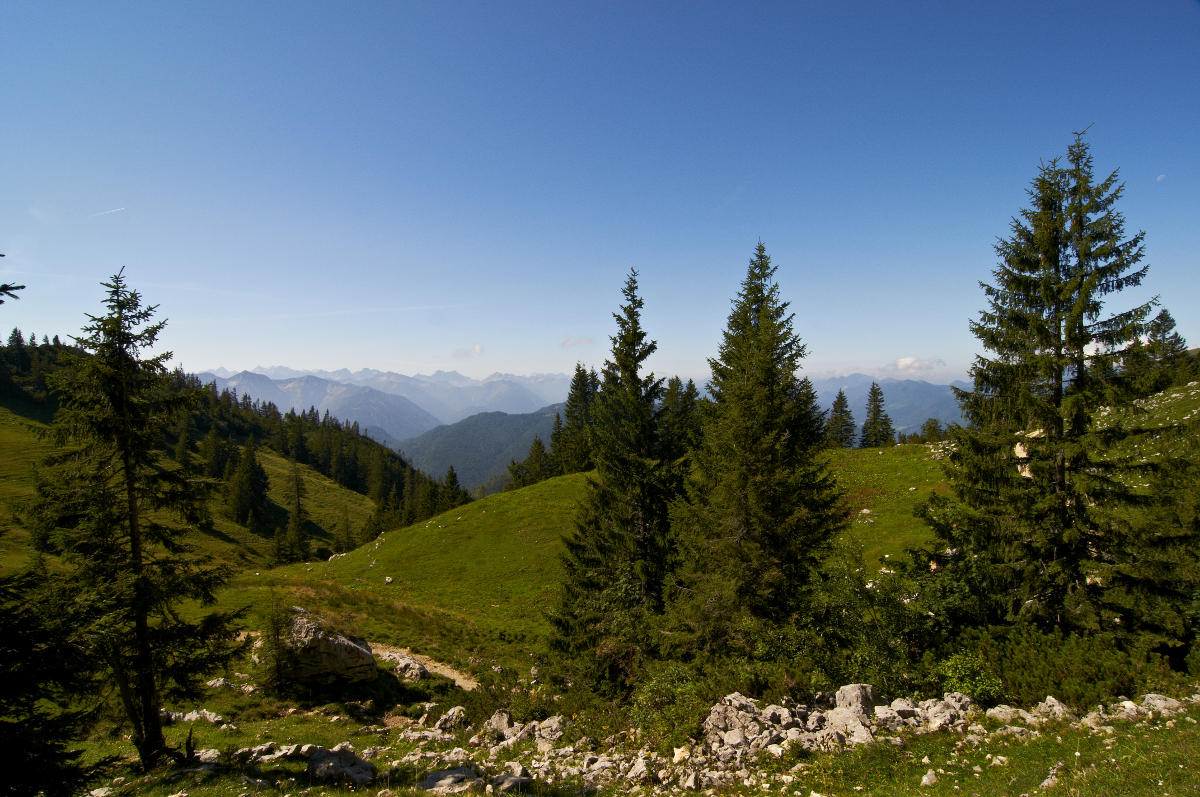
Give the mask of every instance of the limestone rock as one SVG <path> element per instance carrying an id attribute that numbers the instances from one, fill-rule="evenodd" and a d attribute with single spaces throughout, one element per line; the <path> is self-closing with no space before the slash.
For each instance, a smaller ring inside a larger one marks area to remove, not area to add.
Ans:
<path id="1" fill-rule="evenodd" d="M 361 638 L 350 638 L 324 629 L 319 621 L 299 607 L 293 607 L 292 625 L 283 642 L 287 652 L 284 663 L 285 677 L 295 681 L 316 684 L 330 684 L 340 681 L 353 682 L 373 680 L 376 676 L 375 661 L 368 643 Z"/>
<path id="2" fill-rule="evenodd" d="M 1142 707 L 1149 711 L 1155 712 L 1164 717 L 1168 717 L 1181 712 L 1183 709 L 1183 704 L 1179 701 L 1172 698 L 1157 694 L 1150 693 L 1143 696 L 1142 703 Z"/>
<path id="3" fill-rule="evenodd" d="M 445 712 L 435 723 L 433 727 L 434 730 L 447 731 L 466 725 L 467 721 L 465 708 L 461 706 L 454 706 Z"/>
<path id="4" fill-rule="evenodd" d="M 371 763 L 363 760 L 356 755 L 352 746 L 345 742 L 330 749 L 318 748 L 313 752 L 307 767 L 307 774 L 314 779 L 335 782 L 348 782 L 355 785 L 364 785 L 371 782 L 376 777 L 376 767 Z"/>
<path id="5" fill-rule="evenodd" d="M 393 671 L 401 680 L 418 681 L 429 674 L 427 668 L 413 657 L 394 652 L 389 652 L 381 655 L 382 659 L 394 665 Z"/>
<path id="6" fill-rule="evenodd" d="M 463 766 L 452 769 L 436 771 L 427 776 L 420 784 L 419 788 L 438 794 L 456 794 L 471 790 L 483 790 L 483 783 L 477 772 L 471 767 Z"/>

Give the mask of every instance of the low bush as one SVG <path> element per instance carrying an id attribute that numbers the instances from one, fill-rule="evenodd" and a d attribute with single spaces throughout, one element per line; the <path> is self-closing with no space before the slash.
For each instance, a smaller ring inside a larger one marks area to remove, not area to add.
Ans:
<path id="1" fill-rule="evenodd" d="M 983 661 L 991 662 L 1002 684 L 1006 699 L 1020 705 L 1033 705 L 1051 694 L 1066 703 L 1080 709 L 1112 700 L 1117 697 L 1166 688 L 1175 678 L 1165 660 L 1158 654 L 1107 633 L 1085 635 L 1048 632 L 1024 626 L 1012 626 L 968 631 L 962 638 L 963 648 Z"/>

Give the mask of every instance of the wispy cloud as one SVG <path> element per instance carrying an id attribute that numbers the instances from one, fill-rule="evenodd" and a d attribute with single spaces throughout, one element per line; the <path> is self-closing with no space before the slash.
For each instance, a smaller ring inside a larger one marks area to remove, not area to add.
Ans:
<path id="1" fill-rule="evenodd" d="M 1168 176 L 1164 173 L 1165 174 L 1160 174 L 1156 177 L 1156 181 L 1159 182 L 1164 182 L 1167 177 Z"/>
<path id="2" fill-rule="evenodd" d="M 122 207 L 108 210 L 91 214 L 89 214 L 89 218 L 92 218 L 109 215 L 121 212 L 124 212 L 127 208 Z"/>
<path id="3" fill-rule="evenodd" d="M 463 359 L 476 358 L 482 356 L 483 352 L 483 347 L 481 343 L 476 343 L 469 348 L 459 348 L 454 350 L 453 355 L 454 358 Z"/>
<path id="4" fill-rule="evenodd" d="M 569 348 L 584 345 L 590 345 L 594 343 L 593 339 L 586 336 L 582 336 L 580 337 L 568 337 L 562 341 L 561 346 L 564 348 Z"/>

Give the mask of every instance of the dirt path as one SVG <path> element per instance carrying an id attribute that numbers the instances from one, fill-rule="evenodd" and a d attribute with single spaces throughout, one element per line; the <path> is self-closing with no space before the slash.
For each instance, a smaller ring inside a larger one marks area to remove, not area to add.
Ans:
<path id="1" fill-rule="evenodd" d="M 419 662 L 429 671 L 452 680 L 461 688 L 468 691 L 476 689 L 479 685 L 477 681 L 469 675 L 461 672 L 444 663 L 435 660 L 427 656 L 413 652 L 409 649 L 371 641 L 370 644 L 372 652 L 379 654 L 393 653 L 407 656 Z"/>

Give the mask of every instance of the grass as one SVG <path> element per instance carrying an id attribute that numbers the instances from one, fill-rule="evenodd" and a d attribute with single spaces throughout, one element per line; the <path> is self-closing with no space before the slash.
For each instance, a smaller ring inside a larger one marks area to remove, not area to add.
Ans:
<path id="1" fill-rule="evenodd" d="M 886 448 L 864 449 L 839 449 L 830 453 L 830 466 L 846 495 L 847 504 L 852 513 L 850 535 L 863 546 L 865 564 L 876 567 L 882 557 L 900 558 L 907 548 L 915 547 L 929 540 L 929 530 L 914 514 L 915 509 L 935 492 L 946 492 L 937 445 L 908 444 Z"/>
<path id="2" fill-rule="evenodd" d="M 960 736 L 941 733 L 909 738 L 903 748 L 884 744 L 861 747 L 841 755 L 820 755 L 803 761 L 796 777 L 804 795 L 810 790 L 827 795 L 1013 795 L 1043 793 L 1070 795 L 1171 795 L 1200 794 L 1195 762 L 1200 750 L 1200 709 L 1193 705 L 1186 716 L 1167 720 L 1118 723 L 1113 736 L 1060 724 L 1043 727 L 1038 737 L 1026 741 L 989 739 L 976 748 L 966 744 Z M 938 782 L 928 788 L 919 784 L 930 768 L 937 774 Z M 1052 768 L 1057 768 L 1057 786 L 1040 788 Z"/>
<path id="3" fill-rule="evenodd" d="M 376 540 L 332 561 L 301 564 L 241 575 L 222 593 L 221 602 L 227 606 L 260 605 L 273 600 L 299 603 L 309 609 L 335 616 L 341 623 L 371 639 L 410 647 L 464 666 L 485 661 L 528 667 L 530 650 L 538 648 L 547 627 L 543 612 L 552 605 L 558 582 L 560 542 L 587 477 L 577 474 L 546 481 L 522 490 L 490 496 L 409 527 L 385 532 Z"/>
<path id="4" fill-rule="evenodd" d="M 35 407 L 29 412 L 20 404 L 0 405 L 0 573 L 12 573 L 27 564 L 31 551 L 25 517 L 27 508 L 35 493 L 35 469 L 55 447 L 46 436 L 49 428 Z M 375 509 L 368 497 L 344 488 L 311 468 L 301 465 L 299 469 L 303 486 L 302 505 L 307 516 L 307 528 L 316 545 L 327 542 L 346 513 L 354 529 L 361 528 Z M 187 538 L 199 551 L 238 570 L 265 567 L 273 552 L 273 538 L 254 534 L 225 515 L 220 495 L 214 495 L 210 502 L 211 527 L 198 529 Z M 290 502 L 289 481 L 292 467 L 289 460 L 265 449 L 259 449 L 258 458 L 269 478 L 268 498 L 283 508 Z"/>
<path id="5" fill-rule="evenodd" d="M 28 533 L 23 522 L 26 506 L 34 496 L 35 468 L 53 448 L 51 442 L 41 437 L 48 428 L 39 421 L 21 414 L 8 407 L 0 406 L 0 573 L 12 572 L 21 568 L 27 563 L 31 552 Z"/>

